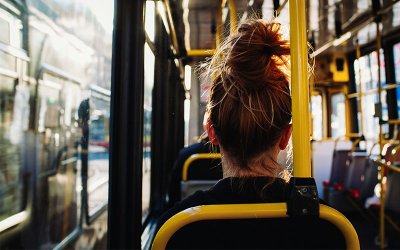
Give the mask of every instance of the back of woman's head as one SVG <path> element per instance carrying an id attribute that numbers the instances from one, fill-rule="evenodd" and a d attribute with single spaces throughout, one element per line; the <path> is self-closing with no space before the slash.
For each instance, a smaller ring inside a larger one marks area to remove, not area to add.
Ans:
<path id="1" fill-rule="evenodd" d="M 281 30 L 281 25 L 277 22 L 258 19 L 259 20 L 247 20 L 238 27 L 238 31 L 227 38 L 208 64 L 206 74 L 212 81 L 208 110 L 211 122 L 220 145 L 224 151 L 236 165 L 245 168 L 250 164 L 251 160 L 271 149 L 276 145 L 284 130 L 291 121 L 291 99 L 289 85 L 289 58 L 290 52 L 289 41 L 284 39 Z"/>

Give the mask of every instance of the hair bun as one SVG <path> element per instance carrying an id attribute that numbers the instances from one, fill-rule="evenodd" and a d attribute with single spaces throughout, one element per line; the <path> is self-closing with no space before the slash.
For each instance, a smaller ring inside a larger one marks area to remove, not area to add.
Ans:
<path id="1" fill-rule="evenodd" d="M 284 39 L 281 30 L 281 24 L 274 21 L 270 22 L 260 19 L 248 21 L 240 25 L 238 32 L 230 37 L 227 42 L 224 52 L 222 56 L 225 60 L 227 68 L 221 71 L 225 71 L 235 79 L 234 83 L 238 84 L 237 86 L 247 92 L 256 90 L 267 87 L 272 84 L 275 85 L 283 82 L 287 83 L 289 75 L 286 73 L 289 71 L 288 66 L 290 51 L 289 41 Z"/>

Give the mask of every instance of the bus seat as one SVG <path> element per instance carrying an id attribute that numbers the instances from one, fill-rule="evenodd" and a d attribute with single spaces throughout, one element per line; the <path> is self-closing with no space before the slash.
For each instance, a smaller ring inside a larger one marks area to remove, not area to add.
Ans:
<path id="1" fill-rule="evenodd" d="M 183 199 L 188 196 L 199 190 L 206 190 L 213 186 L 218 180 L 222 179 L 223 175 L 222 173 L 221 156 L 219 153 L 204 153 L 200 154 L 195 154 L 191 156 L 185 161 L 182 172 L 181 191 L 181 198 Z"/>
<path id="2" fill-rule="evenodd" d="M 332 166 L 330 178 L 328 183 L 326 184 L 333 185 L 336 183 L 343 183 L 345 179 L 346 173 L 346 165 L 349 159 L 350 150 L 335 150 L 333 154 L 332 162 Z"/>
<path id="3" fill-rule="evenodd" d="M 358 198 L 361 202 L 365 202 L 366 199 L 374 195 L 374 189 L 376 185 L 378 182 L 378 165 L 369 159 L 366 164 L 365 170 L 363 176 L 362 174 L 361 183 L 362 181 L 361 186 L 360 193 Z"/>
<path id="4" fill-rule="evenodd" d="M 352 152 L 351 154 L 351 158 L 350 163 L 346 172 L 346 179 L 344 185 L 344 189 L 347 190 L 360 190 L 362 185 L 362 177 L 365 171 L 366 167 L 368 163 L 368 154 L 365 152 Z"/>
<path id="5" fill-rule="evenodd" d="M 307 217 L 289 218 L 285 203 L 266 203 L 264 204 L 242 204 L 197 206 L 185 210 L 170 218 L 161 228 L 155 238 L 152 249 L 228 249 L 275 249 L 279 248 L 294 249 L 323 249 L 327 248 L 334 249 L 360 249 L 357 234 L 348 220 L 339 212 L 325 205 L 320 205 L 320 218 Z"/>
<path id="6" fill-rule="evenodd" d="M 332 192 L 336 190 L 340 192 L 343 190 L 343 185 L 346 175 L 347 165 L 349 162 L 349 157 L 351 150 L 344 149 L 342 150 L 334 150 L 332 158 L 332 164 L 330 176 L 329 180 L 325 180 L 323 183 L 324 188 L 323 193 L 324 198 L 328 203 L 332 203 L 332 198 L 331 200 Z"/>
<path id="7" fill-rule="evenodd" d="M 315 182 L 312 178 L 292 178 L 290 182 L 291 188 L 285 202 L 273 203 L 207 205 L 192 207 L 178 213 L 165 222 L 159 230 L 153 242 L 152 249 L 263 249 L 267 248 L 272 249 L 280 248 L 293 249 L 322 249 L 326 248 L 335 249 L 360 249 L 357 233 L 349 221 L 340 213 L 331 207 L 319 204 L 318 195 Z"/>
<path id="8" fill-rule="evenodd" d="M 398 213 L 400 213 L 400 204 L 399 200 L 400 190 L 400 174 L 399 172 L 389 171 L 389 173 L 387 177 L 387 184 L 386 182 L 387 187 L 385 201 L 385 209 Z"/>

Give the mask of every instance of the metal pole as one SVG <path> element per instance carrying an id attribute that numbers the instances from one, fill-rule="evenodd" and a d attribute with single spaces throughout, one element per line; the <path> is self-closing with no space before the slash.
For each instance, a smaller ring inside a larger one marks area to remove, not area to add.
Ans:
<path id="1" fill-rule="evenodd" d="M 381 37 L 380 24 L 378 20 L 376 22 L 376 48 L 378 68 L 378 102 L 379 104 L 377 108 L 381 109 L 377 112 L 380 114 L 379 121 L 379 141 L 380 151 L 382 154 L 383 146 L 383 133 L 381 120 L 382 118 L 382 99 L 381 95 L 382 89 L 381 76 L 380 57 L 381 41 Z M 381 190 L 380 195 L 380 200 L 381 204 L 380 209 L 380 248 L 384 250 L 385 242 L 385 216 L 384 212 L 385 200 L 384 194 L 385 195 L 383 183 L 384 173 L 384 168 L 380 165 L 380 186 Z"/>
<path id="2" fill-rule="evenodd" d="M 293 127 L 293 138 L 294 176 L 297 177 L 311 177 L 310 160 L 310 146 L 309 123 L 309 90 L 307 66 L 307 48 L 306 25 L 305 0 L 289 0 L 290 10 L 290 30 L 291 52 L 291 67 L 292 105 Z"/>
<path id="3" fill-rule="evenodd" d="M 228 0 L 228 5 L 230 13 L 230 32 L 231 34 L 235 32 L 237 28 L 237 16 L 235 4 L 234 0 Z"/>
<path id="4" fill-rule="evenodd" d="M 127 0 L 116 0 L 116 16 L 114 30 L 113 47 L 111 97 L 110 142 L 110 172 L 109 195 L 108 226 L 108 249 L 141 249 L 142 217 L 142 176 L 143 134 L 143 108 L 144 74 L 143 70 L 145 37 L 144 30 L 144 0 L 131 1 Z"/>
<path id="5" fill-rule="evenodd" d="M 216 47 L 217 49 L 220 47 L 222 40 L 223 27 L 222 20 L 222 10 L 224 2 L 225 1 L 219 0 L 217 10 L 217 17 L 216 42 Z"/>
<path id="6" fill-rule="evenodd" d="M 359 102 L 360 120 L 361 130 L 361 135 L 364 135 L 364 123 L 363 108 L 362 97 L 363 99 L 362 80 L 361 64 L 360 57 L 361 57 L 360 46 L 358 40 L 356 40 L 356 58 L 358 62 L 358 76 L 359 88 L 358 92 Z"/>

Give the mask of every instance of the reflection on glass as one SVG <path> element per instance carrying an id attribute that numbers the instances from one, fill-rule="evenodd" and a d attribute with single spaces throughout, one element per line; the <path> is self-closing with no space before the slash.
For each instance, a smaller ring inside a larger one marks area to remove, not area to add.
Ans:
<path id="1" fill-rule="evenodd" d="M 345 98 L 344 94 L 340 93 L 336 94 L 334 94 L 331 98 L 331 105 L 332 109 L 331 118 L 331 125 L 332 137 L 334 138 L 345 135 L 346 131 L 345 112 Z"/>
<path id="2" fill-rule="evenodd" d="M 323 132 L 322 113 L 322 96 L 320 95 L 313 95 L 311 98 L 311 104 L 312 118 L 313 138 L 313 139 L 317 140 L 321 140 L 323 136 Z"/>
<path id="3" fill-rule="evenodd" d="M 151 141 L 152 119 L 152 97 L 154 82 L 154 73 L 155 57 L 151 49 L 146 42 L 144 49 L 144 63 L 145 67 L 144 88 L 144 112 L 143 135 L 143 162 L 142 195 L 142 207 L 143 221 L 147 216 L 149 211 L 151 186 Z"/>
<path id="4" fill-rule="evenodd" d="M 108 90 L 93 84 L 90 88 L 90 94 L 89 101 L 90 105 L 89 122 L 88 149 L 89 153 L 88 158 L 88 164 L 87 175 L 88 181 L 87 185 L 88 207 L 88 214 L 90 218 L 107 205 L 108 201 L 109 159 L 109 131 L 110 109 L 110 98 L 111 92 Z"/>
<path id="5" fill-rule="evenodd" d="M 86 180 L 90 201 L 98 199 L 107 203 L 108 179 L 109 101 L 97 101 L 89 86 L 99 86 L 105 90 L 110 89 L 111 71 L 113 1 L 85 0 L 48 0 L 44 1 L 28 0 L 21 5 L 7 1 L 0 5 L 0 51 L 0 222 L 28 208 L 30 227 L 19 227 L 18 233 L 24 236 L 20 242 L 17 236 L 13 245 L 28 249 L 47 249 L 60 248 L 59 244 L 70 238 L 72 232 L 83 223 L 81 211 L 86 203 L 82 198 L 84 182 Z M 82 113 L 78 112 L 80 107 L 87 112 L 84 126 Z M 94 172 L 96 178 L 87 178 L 87 166 L 90 172 Z M 91 159 L 102 160 L 101 167 Z M 86 110 L 81 104 L 88 100 Z M 85 156 L 91 160 L 84 163 Z M 7 249 L 13 247 L 0 245 Z M 96 174 L 101 172 L 101 178 Z"/>
<path id="6" fill-rule="evenodd" d="M 0 163 L 0 221 L 10 216 L 22 211 L 22 161 L 21 150 L 23 139 L 23 134 L 27 127 L 29 111 L 29 92 L 26 86 L 16 86 L 16 90 L 14 93 L 14 83 L 13 79 L 0 76 Z"/>
<path id="7" fill-rule="evenodd" d="M 79 83 L 70 81 L 64 76 L 56 74 L 57 69 L 44 67 L 39 82 L 37 98 L 38 116 L 37 135 L 41 143 L 39 159 L 39 174 L 42 178 L 41 189 L 41 206 L 47 205 L 43 212 L 46 216 L 40 218 L 43 227 L 38 229 L 41 241 L 46 241 L 50 244 L 56 244 L 61 241 L 76 228 L 79 222 L 79 199 L 80 195 L 75 188 L 78 182 L 78 177 L 75 170 L 77 167 L 78 161 L 76 143 L 79 140 L 80 134 L 75 121 L 75 114 L 78 110 L 81 92 Z"/>

